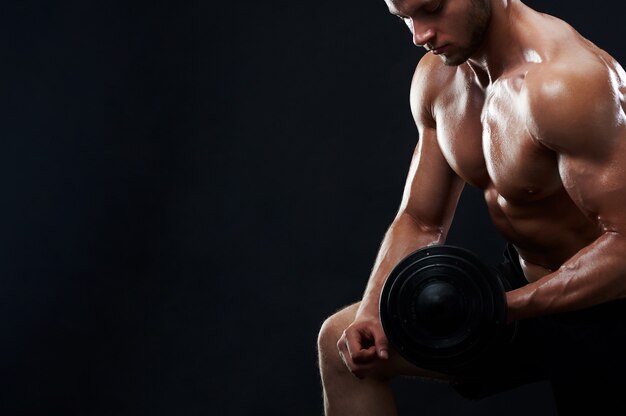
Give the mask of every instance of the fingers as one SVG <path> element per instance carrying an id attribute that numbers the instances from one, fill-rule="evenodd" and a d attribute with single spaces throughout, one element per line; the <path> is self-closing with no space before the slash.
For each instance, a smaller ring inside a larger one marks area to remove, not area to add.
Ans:
<path id="1" fill-rule="evenodd" d="M 346 335 L 346 344 L 348 352 L 353 361 L 358 364 L 365 364 L 375 359 L 376 354 L 375 345 L 371 336 L 366 331 L 360 330 L 348 330 L 343 333 Z"/>
<path id="2" fill-rule="evenodd" d="M 374 365 L 374 361 L 366 364 L 359 364 L 355 363 L 350 359 L 349 355 L 341 351 L 339 353 L 342 360 L 350 372 L 352 374 L 356 377 L 360 379 L 365 379 L 372 370 Z"/>
<path id="3" fill-rule="evenodd" d="M 387 338 L 381 328 L 374 338 L 375 340 L 375 348 L 377 355 L 380 359 L 387 360 L 389 357 L 389 347 Z"/>
<path id="4" fill-rule="evenodd" d="M 359 378 L 363 378 L 365 376 L 360 373 L 359 368 L 357 364 L 353 362 L 348 346 L 346 331 L 345 330 L 338 342 L 337 345 L 339 352 L 339 354 L 343 362 L 351 373 Z"/>
<path id="5" fill-rule="evenodd" d="M 358 325 L 352 325 L 345 330 L 337 344 L 341 358 L 346 366 L 352 374 L 361 379 L 366 377 L 374 368 L 378 359 L 388 360 L 388 342 L 381 328 L 378 330 L 375 325 L 366 325 L 362 326 Z"/>

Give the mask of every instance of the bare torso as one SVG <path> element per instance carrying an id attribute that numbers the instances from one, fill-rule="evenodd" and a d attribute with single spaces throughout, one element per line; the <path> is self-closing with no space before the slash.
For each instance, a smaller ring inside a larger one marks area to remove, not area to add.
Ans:
<path id="1" fill-rule="evenodd" d="M 430 58 L 445 86 L 432 104 L 437 132 L 437 140 L 444 156 L 454 171 L 467 182 L 483 190 L 488 209 L 496 227 L 518 249 L 522 266 L 529 281 L 534 281 L 555 270 L 582 248 L 588 245 L 602 233 L 601 227 L 590 214 L 574 203 L 564 187 L 559 170 L 557 153 L 531 136 L 527 126 L 533 121 L 527 107 L 526 77 L 533 72 L 540 77 L 544 65 L 576 65 L 579 59 L 598 61 L 619 78 L 624 73 L 610 56 L 580 36 L 567 24 L 552 17 L 533 12 L 524 18 L 527 29 L 536 33 L 549 33 L 549 37 L 535 36 L 525 44 L 528 52 L 525 60 L 487 86 L 483 86 L 470 66 L 446 67 L 435 57 Z"/>
<path id="2" fill-rule="evenodd" d="M 497 228 L 517 248 L 528 284 L 506 292 L 507 322 L 584 309 L 626 297 L 626 73 L 613 58 L 582 37 L 561 20 L 535 12 L 518 0 L 453 1 L 421 0 L 385 0 L 391 13 L 401 18 L 411 32 L 414 44 L 430 50 L 418 64 L 411 83 L 410 106 L 420 137 L 410 164 L 400 208 L 385 236 L 361 302 L 335 315 L 343 317 L 337 328 L 344 331 L 337 343 L 343 361 L 358 378 L 382 374 L 385 380 L 392 374 L 426 375 L 422 369 L 394 364 L 380 320 L 380 294 L 387 278 L 400 261 L 416 249 L 445 242 L 463 186 L 468 183 L 483 190 L 488 209 Z M 393 413 L 374 405 L 389 395 L 388 384 L 375 382 L 381 389 L 378 395 L 351 380 L 349 384 L 365 393 L 357 398 L 362 410 L 364 394 L 371 398 L 372 415 Z M 346 396 L 340 388 L 337 403 Z M 351 409 L 340 409 L 337 414 L 351 413 Z"/>

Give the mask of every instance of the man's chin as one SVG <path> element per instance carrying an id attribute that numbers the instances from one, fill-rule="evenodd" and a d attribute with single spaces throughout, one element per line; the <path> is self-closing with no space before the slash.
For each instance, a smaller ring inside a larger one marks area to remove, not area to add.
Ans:
<path id="1" fill-rule="evenodd" d="M 449 66 L 458 66 L 466 62 L 470 58 L 461 57 L 457 55 L 455 55 L 449 56 L 441 54 L 443 55 L 439 55 L 439 56 L 444 64 L 444 65 Z"/>
<path id="2" fill-rule="evenodd" d="M 472 57 L 472 53 L 475 52 L 475 48 L 463 48 L 455 47 L 457 48 L 447 50 L 442 53 L 438 55 L 446 66 L 457 66 L 461 65 L 465 63 Z"/>

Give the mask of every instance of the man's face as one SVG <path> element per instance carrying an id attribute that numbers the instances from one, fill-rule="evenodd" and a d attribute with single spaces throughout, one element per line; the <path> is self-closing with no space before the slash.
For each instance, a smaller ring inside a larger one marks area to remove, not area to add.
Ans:
<path id="1" fill-rule="evenodd" d="M 414 43 L 419 46 L 423 46 L 428 50 L 441 57 L 444 63 L 451 66 L 460 65 L 469 59 L 480 47 L 490 20 L 491 12 L 489 0 L 385 0 L 391 13 L 400 17 L 409 28 L 413 36 Z"/>

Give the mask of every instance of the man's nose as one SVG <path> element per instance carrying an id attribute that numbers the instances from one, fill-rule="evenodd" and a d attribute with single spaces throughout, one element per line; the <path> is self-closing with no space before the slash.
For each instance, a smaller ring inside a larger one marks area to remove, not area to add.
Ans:
<path id="1" fill-rule="evenodd" d="M 421 47 L 425 45 L 431 41 L 434 37 L 435 31 L 432 27 L 428 27 L 418 23 L 414 18 L 411 21 L 413 37 L 413 42 L 416 46 Z"/>

